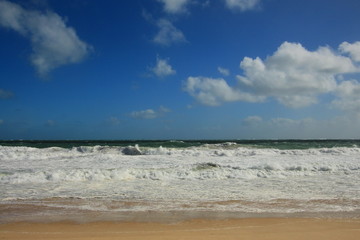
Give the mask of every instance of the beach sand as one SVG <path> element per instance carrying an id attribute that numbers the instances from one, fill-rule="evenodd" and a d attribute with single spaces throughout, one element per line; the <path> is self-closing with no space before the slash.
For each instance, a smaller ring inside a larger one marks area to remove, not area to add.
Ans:
<path id="1" fill-rule="evenodd" d="M 0 239 L 6 239 L 10 240 L 14 239 L 35 240 L 48 239 L 87 240 L 134 239 L 149 239 L 147 240 L 169 239 L 247 239 L 251 240 L 256 239 L 275 239 L 279 240 L 286 239 L 304 239 L 308 240 L 313 239 L 324 239 L 328 240 L 339 239 L 360 239 L 360 219 L 332 219 L 272 218 L 247 218 L 245 219 L 235 219 L 217 220 L 201 219 L 191 220 L 174 223 L 140 222 L 99 222 L 81 223 L 67 222 L 45 223 L 31 223 L 27 222 L 0 224 Z"/>

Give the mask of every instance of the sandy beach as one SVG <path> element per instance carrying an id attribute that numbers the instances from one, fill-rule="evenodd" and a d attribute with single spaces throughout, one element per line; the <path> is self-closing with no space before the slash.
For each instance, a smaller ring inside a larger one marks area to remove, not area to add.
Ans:
<path id="1" fill-rule="evenodd" d="M 0 239 L 38 239 L 75 239 L 79 240 L 86 239 L 90 239 L 94 240 L 99 239 L 105 240 L 112 239 L 223 239 L 275 239 L 279 240 L 284 239 L 325 239 L 329 240 L 336 239 L 360 239 L 360 219 L 312 219 L 290 218 L 249 218 L 247 219 L 207 220 L 202 219 L 192 220 L 168 224 L 164 223 L 144 222 L 104 222 L 82 223 L 61 222 L 53 223 L 30 223 L 26 222 L 2 224 L 0 226 Z"/>

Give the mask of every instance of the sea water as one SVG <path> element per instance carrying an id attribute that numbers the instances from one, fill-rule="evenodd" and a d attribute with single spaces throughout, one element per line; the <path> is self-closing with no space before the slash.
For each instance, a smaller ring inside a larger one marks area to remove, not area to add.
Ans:
<path id="1" fill-rule="evenodd" d="M 180 213 L 185 216 L 226 216 L 237 217 L 260 216 L 323 216 L 360 217 L 360 141 L 353 140 L 283 141 L 218 141 L 77 141 L 73 142 L 67 141 L 0 141 L 0 222 L 6 222 L 36 219 L 54 219 L 67 220 L 77 217 L 90 219 L 104 218 L 122 220 L 134 216 L 142 217 L 150 213 Z"/>

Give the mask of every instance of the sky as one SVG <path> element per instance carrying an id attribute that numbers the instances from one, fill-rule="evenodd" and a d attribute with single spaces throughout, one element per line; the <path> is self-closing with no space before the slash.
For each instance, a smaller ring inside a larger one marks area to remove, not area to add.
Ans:
<path id="1" fill-rule="evenodd" d="M 360 0 L 126 0 L 122 1 L 114 0 L 0 0 L 0 139 L 65 139 L 250 139 L 279 139 L 360 138 Z"/>

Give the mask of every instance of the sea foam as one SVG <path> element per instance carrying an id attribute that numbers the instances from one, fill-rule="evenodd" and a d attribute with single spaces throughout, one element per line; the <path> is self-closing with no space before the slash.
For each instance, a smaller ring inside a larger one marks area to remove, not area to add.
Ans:
<path id="1" fill-rule="evenodd" d="M 359 159 L 360 149 L 356 147 L 352 148 L 341 147 L 337 148 L 297 149 L 279 150 L 281 149 L 244 147 L 229 143 L 176 148 L 129 146 L 83 146 L 66 149 L 57 147 L 39 149 L 28 147 L 12 147 L 0 146 L 0 202 L 8 203 L 9 199 L 34 200 L 61 198 L 102 199 L 121 202 L 128 201 L 151 202 L 151 205 L 141 205 L 140 209 L 151 210 L 157 208 L 161 209 L 169 203 L 180 208 L 184 202 L 189 202 L 191 209 L 214 209 L 223 210 L 262 211 L 268 209 L 271 202 L 283 200 L 297 202 L 297 207 L 272 206 L 277 212 L 301 211 L 311 199 L 312 211 L 326 211 L 330 209 L 338 211 L 352 210 L 360 208 L 357 204 L 360 199 L 360 163 Z M 354 202 L 354 205 L 341 205 L 345 202 Z M 215 202 L 229 202 L 233 203 L 224 205 Z M 341 198 L 340 204 L 332 204 L 330 200 L 338 203 Z"/>

